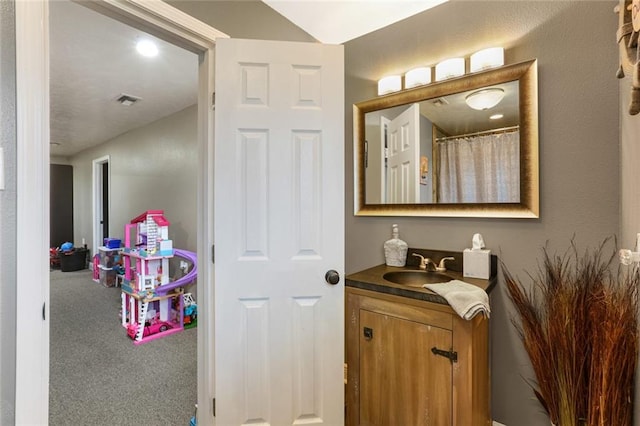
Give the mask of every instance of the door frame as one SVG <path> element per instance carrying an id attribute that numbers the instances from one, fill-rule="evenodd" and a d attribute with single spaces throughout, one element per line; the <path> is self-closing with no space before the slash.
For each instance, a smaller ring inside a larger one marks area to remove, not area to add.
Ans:
<path id="1" fill-rule="evenodd" d="M 92 161 L 92 213 L 93 235 L 92 255 L 98 254 L 98 247 L 102 245 L 100 241 L 100 236 L 103 225 L 101 219 L 104 206 L 103 181 L 107 178 L 108 184 L 108 197 L 107 195 L 108 204 L 107 208 L 110 217 L 111 213 L 110 205 L 111 193 L 111 181 L 110 177 L 111 173 L 110 155 L 106 155 L 101 157 L 97 158 Z M 105 163 L 109 164 L 109 173 L 105 178 L 103 171 L 103 166 Z"/>
<path id="2" fill-rule="evenodd" d="M 15 424 L 48 424 L 49 374 L 49 279 L 48 261 L 49 223 L 49 47 L 48 0 L 27 1 L 15 1 L 16 47 L 17 211 L 16 284 L 17 288 L 16 339 Z M 199 58 L 198 107 L 198 147 L 199 155 L 197 196 L 197 221 L 198 227 L 197 254 L 199 258 L 197 288 L 202 309 L 197 330 L 198 348 L 198 423 L 213 424 L 214 360 L 213 264 L 209 262 L 213 238 L 213 192 L 214 118 L 212 101 L 214 90 L 214 51 L 216 39 L 229 36 L 159 0 L 96 0 L 82 4 L 133 27 L 138 28 L 197 54 Z"/>

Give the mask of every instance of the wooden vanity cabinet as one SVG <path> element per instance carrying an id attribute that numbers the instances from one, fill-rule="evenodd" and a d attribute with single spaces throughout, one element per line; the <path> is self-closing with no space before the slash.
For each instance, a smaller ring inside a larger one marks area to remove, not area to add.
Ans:
<path id="1" fill-rule="evenodd" d="M 387 426 L 402 425 L 463 426 L 490 425 L 488 346 L 488 321 L 479 315 L 470 321 L 463 320 L 447 305 L 350 287 L 346 287 L 346 347 L 347 369 L 346 400 L 346 425 Z"/>

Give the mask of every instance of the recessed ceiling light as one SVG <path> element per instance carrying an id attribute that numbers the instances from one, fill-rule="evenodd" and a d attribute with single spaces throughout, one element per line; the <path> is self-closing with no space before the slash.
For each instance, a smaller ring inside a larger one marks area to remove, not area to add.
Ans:
<path id="1" fill-rule="evenodd" d="M 138 52 L 142 55 L 146 57 L 155 57 L 158 53 L 158 49 L 156 45 L 152 40 L 144 39 L 137 42 L 136 48 Z"/>
<path id="2" fill-rule="evenodd" d="M 499 114 L 494 114 L 489 117 L 491 120 L 495 120 L 500 119 L 504 117 L 504 114 L 498 113 Z"/>

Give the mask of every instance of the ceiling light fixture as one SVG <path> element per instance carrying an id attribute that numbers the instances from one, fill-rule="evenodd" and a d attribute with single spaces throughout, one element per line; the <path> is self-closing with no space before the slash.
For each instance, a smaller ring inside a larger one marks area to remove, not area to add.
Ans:
<path id="1" fill-rule="evenodd" d="M 383 78 L 378 81 L 378 96 L 394 92 L 401 90 L 402 86 L 401 81 L 401 75 L 394 75 L 388 76 Z"/>
<path id="2" fill-rule="evenodd" d="M 504 90 L 499 88 L 490 88 L 477 91 L 470 94 L 465 98 L 467 105 L 473 109 L 478 110 L 486 110 L 494 107 L 503 99 L 504 95 Z"/>
<path id="3" fill-rule="evenodd" d="M 481 50 L 475 53 L 470 56 L 470 72 L 476 72 L 504 65 L 504 48 L 500 47 L 494 47 Z"/>
<path id="4" fill-rule="evenodd" d="M 153 57 L 157 56 L 158 52 L 158 48 L 152 40 L 144 39 L 137 42 L 136 47 L 137 51 L 143 56 L 148 57 Z"/>

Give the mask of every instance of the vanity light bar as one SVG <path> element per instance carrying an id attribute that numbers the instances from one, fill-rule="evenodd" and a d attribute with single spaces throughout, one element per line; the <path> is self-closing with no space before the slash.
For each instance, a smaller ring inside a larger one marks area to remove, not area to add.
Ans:
<path id="1" fill-rule="evenodd" d="M 504 65 L 504 48 L 500 47 L 491 47 L 476 52 L 469 57 L 469 72 L 476 72 Z M 440 81 L 461 76 L 465 74 L 465 57 L 458 57 L 443 60 L 435 66 L 435 81 Z M 409 89 L 432 83 L 432 67 L 417 67 L 407 72 L 404 76 L 404 89 Z M 398 75 L 393 75 L 382 78 L 378 82 L 378 95 L 380 96 L 402 90 L 402 77 Z"/>

